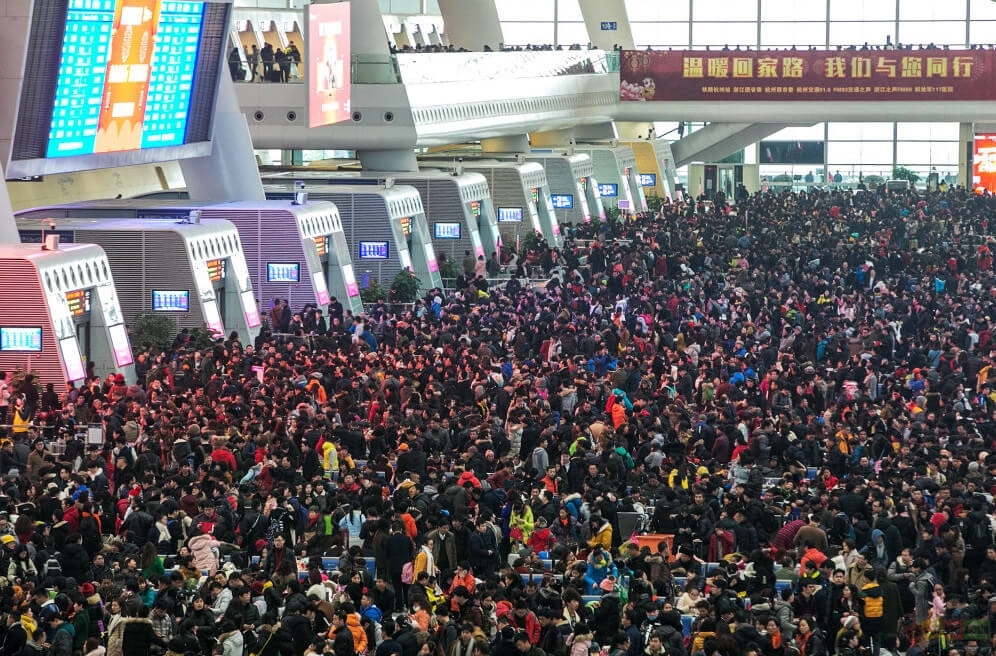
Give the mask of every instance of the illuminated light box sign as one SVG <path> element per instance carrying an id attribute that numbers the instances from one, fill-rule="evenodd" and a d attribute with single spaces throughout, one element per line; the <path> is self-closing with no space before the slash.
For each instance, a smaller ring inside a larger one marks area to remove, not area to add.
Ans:
<path id="1" fill-rule="evenodd" d="M 531 200 L 534 204 L 538 203 L 538 189 L 534 188 L 532 190 L 531 188 L 530 196 Z"/>
<path id="2" fill-rule="evenodd" d="M 66 299 L 69 310 L 71 316 L 76 317 L 80 317 L 91 311 L 91 290 L 86 290 L 77 290 L 66 293 Z"/>
<path id="3" fill-rule="evenodd" d="M 127 331 L 124 324 L 118 324 L 113 326 L 109 327 L 108 331 L 115 362 L 117 367 L 124 367 L 132 364 L 134 360 L 127 335 Z"/>
<path id="4" fill-rule="evenodd" d="M 554 209 L 573 209 L 574 205 L 574 196 L 571 194 L 551 194 L 551 199 Z"/>
<path id="5" fill-rule="evenodd" d="M 216 259 L 207 262 L 206 265 L 208 276 L 210 282 L 218 282 L 224 280 L 226 276 L 226 264 L 224 259 Z"/>
<path id="6" fill-rule="evenodd" d="M 996 192 L 996 134 L 977 134 L 974 139 L 973 175 L 972 186 L 974 190 Z"/>
<path id="7" fill-rule="evenodd" d="M 389 243 L 385 241 L 361 241 L 358 245 L 358 255 L 359 259 L 372 260 L 385 260 L 389 258 Z"/>
<path id="8" fill-rule="evenodd" d="M 76 337 L 70 337 L 59 341 L 62 359 L 66 369 L 67 379 L 71 381 L 83 380 L 86 375 L 84 366 Z"/>
<path id="9" fill-rule="evenodd" d="M 267 282 L 296 283 L 300 281 L 300 263 L 267 263 Z"/>
<path id="10" fill-rule="evenodd" d="M 350 2 L 327 4 L 312 4 L 307 7 L 307 34 L 305 40 L 305 66 L 309 99 L 308 104 L 308 117 L 309 127 L 316 127 L 338 123 L 351 118 L 351 97 Z"/>
<path id="11" fill-rule="evenodd" d="M 189 298 L 190 294 L 188 290 L 152 290 L 152 310 L 159 312 L 189 312 Z"/>
<path id="12" fill-rule="evenodd" d="M 657 175 L 652 173 L 648 174 L 642 173 L 638 175 L 639 183 L 641 187 L 652 187 L 656 186 L 657 180 Z"/>
<path id="13" fill-rule="evenodd" d="M 318 271 L 312 274 L 313 284 L 316 294 L 316 299 L 319 305 L 328 305 L 330 301 L 330 297 L 327 286 L 324 274 L 322 271 Z"/>
<path id="14" fill-rule="evenodd" d="M 618 197 L 618 185 L 614 183 L 599 183 L 598 185 L 599 197 Z"/>
<path id="15" fill-rule="evenodd" d="M 0 326 L 0 351 L 9 352 L 42 352 L 42 327 L 9 327 Z"/>
<path id="16" fill-rule="evenodd" d="M 479 218 L 481 215 L 481 201 L 472 201 L 470 204 L 471 213 L 474 218 Z"/>
<path id="17" fill-rule="evenodd" d="M 222 69 L 231 5 L 210 0 L 52 0 L 34 5 L 28 43 L 32 44 L 25 68 L 8 173 L 12 177 L 168 160 L 210 154 L 214 105 Z M 60 34 L 52 38 L 53 25 Z"/>
<path id="18" fill-rule="evenodd" d="M 347 294 L 350 298 L 356 297 L 360 295 L 360 292 L 356 280 L 352 265 L 343 265 L 342 269 L 343 277 L 346 286 Z"/>
<path id="19" fill-rule="evenodd" d="M 402 230 L 403 235 L 407 238 L 411 236 L 411 229 L 412 223 L 410 217 L 403 217 L 399 219 L 399 223 Z"/>
<path id="20" fill-rule="evenodd" d="M 879 101 L 996 100 L 996 52 L 989 50 L 951 50 L 923 51 L 786 51 L 770 50 L 731 52 L 694 50 L 680 51 L 622 51 L 620 65 L 620 98 L 623 102 L 724 100 Z"/>
<path id="21" fill-rule="evenodd" d="M 438 222 L 434 224 L 434 238 L 442 240 L 445 239 L 460 239 L 462 233 L 461 229 L 462 227 L 460 223 L 456 222 Z"/>
<path id="22" fill-rule="evenodd" d="M 522 208 L 498 208 L 497 213 L 499 222 L 521 222 L 523 218 L 523 212 Z"/>
<path id="23" fill-rule="evenodd" d="M 211 331 L 215 333 L 223 333 L 224 329 L 219 310 L 216 301 L 212 300 L 208 300 L 201 303 L 206 326 Z"/>
<path id="24" fill-rule="evenodd" d="M 261 326 L 261 319 L 259 313 L 257 304 L 254 295 L 252 291 L 246 291 L 241 293 L 241 299 L 245 314 L 246 321 L 249 328 L 257 328 Z"/>

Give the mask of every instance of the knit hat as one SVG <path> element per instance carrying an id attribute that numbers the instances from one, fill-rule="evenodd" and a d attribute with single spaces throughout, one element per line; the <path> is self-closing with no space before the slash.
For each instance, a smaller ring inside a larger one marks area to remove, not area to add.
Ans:
<path id="1" fill-rule="evenodd" d="M 599 586 L 603 592 L 610 593 L 614 591 L 615 585 L 615 577 L 610 575 L 601 581 Z"/>

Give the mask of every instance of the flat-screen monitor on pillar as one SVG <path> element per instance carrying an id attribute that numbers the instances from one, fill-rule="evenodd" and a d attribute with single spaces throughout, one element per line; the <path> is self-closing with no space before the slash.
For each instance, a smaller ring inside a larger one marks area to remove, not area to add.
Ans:
<path id="1" fill-rule="evenodd" d="M 47 0 L 33 3 L 20 96 L 7 174 L 10 178 L 198 157 L 210 155 L 215 104 L 224 61 L 232 4 L 223 0 Z"/>

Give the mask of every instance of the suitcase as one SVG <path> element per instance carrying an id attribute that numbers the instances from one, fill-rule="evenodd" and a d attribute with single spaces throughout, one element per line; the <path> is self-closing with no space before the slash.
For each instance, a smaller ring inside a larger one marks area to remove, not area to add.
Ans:
<path id="1" fill-rule="evenodd" d="M 275 69 L 268 72 L 266 77 L 268 82 L 281 82 L 282 80 L 281 72 Z"/>

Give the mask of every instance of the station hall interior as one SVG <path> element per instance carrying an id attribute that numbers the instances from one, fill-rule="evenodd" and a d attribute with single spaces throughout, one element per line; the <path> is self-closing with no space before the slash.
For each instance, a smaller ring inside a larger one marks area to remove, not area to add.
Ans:
<path id="1" fill-rule="evenodd" d="M 363 293 L 374 280 L 385 286 L 407 269 L 425 290 L 450 284 L 446 262 L 500 252 L 535 234 L 559 247 L 573 224 L 612 220 L 652 208 L 663 199 L 819 188 L 889 185 L 903 172 L 930 188 L 958 185 L 988 191 L 996 180 L 996 1 L 838 0 L 355 0 L 307 3 L 295 0 L 0 0 L 0 32 L 10 52 L 27 54 L 0 70 L 0 89 L 13 101 L 0 108 L 0 156 L 6 180 L 0 200 L 0 370 L 29 369 L 57 385 L 84 379 L 88 368 L 135 377 L 130 328 L 145 314 L 168 316 L 176 327 L 255 337 L 273 297 L 325 307 L 334 297 L 355 314 L 363 311 Z"/>

